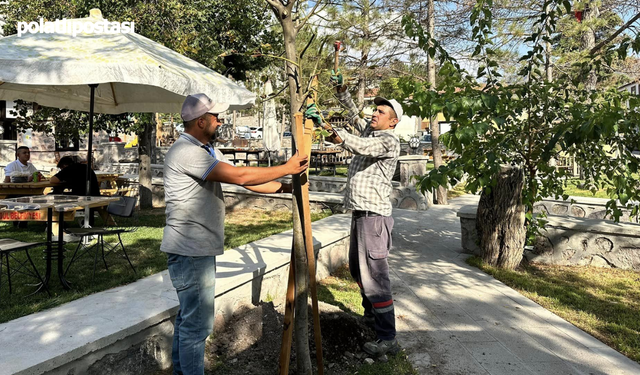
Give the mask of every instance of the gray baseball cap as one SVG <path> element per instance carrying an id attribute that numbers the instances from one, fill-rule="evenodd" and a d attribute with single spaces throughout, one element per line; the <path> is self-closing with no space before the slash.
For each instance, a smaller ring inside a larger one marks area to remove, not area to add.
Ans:
<path id="1" fill-rule="evenodd" d="M 385 105 L 390 107 L 395 111 L 396 115 L 399 120 L 402 120 L 403 113 L 403 109 L 399 102 L 394 99 L 388 100 L 386 98 L 380 97 L 376 97 L 373 102 L 377 105 Z"/>
<path id="2" fill-rule="evenodd" d="M 182 106 L 181 115 L 183 121 L 191 121 L 200 117 L 206 113 L 217 114 L 224 112 L 229 108 L 229 103 L 215 103 L 204 93 L 196 94 L 187 96 Z"/>

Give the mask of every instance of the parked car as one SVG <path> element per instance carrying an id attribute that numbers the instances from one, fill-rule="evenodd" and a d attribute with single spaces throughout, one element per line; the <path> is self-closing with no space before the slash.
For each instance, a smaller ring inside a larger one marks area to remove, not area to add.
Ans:
<path id="1" fill-rule="evenodd" d="M 289 131 L 285 131 L 283 134 L 283 137 L 291 137 L 292 135 L 293 134 Z"/>
<path id="2" fill-rule="evenodd" d="M 236 134 L 238 138 L 243 139 L 250 139 L 251 137 L 250 138 L 251 131 L 249 127 L 245 126 L 236 126 L 235 129 Z"/>
<path id="3" fill-rule="evenodd" d="M 421 140 L 421 142 L 430 142 L 432 141 L 431 134 L 427 134 L 423 135 L 423 136 Z"/>
<path id="4" fill-rule="evenodd" d="M 261 139 L 262 137 L 262 127 L 250 127 L 250 138 L 255 139 Z"/>

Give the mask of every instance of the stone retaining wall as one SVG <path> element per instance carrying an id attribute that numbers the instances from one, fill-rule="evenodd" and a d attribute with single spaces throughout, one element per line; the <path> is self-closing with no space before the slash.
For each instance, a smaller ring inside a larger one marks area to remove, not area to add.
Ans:
<path id="1" fill-rule="evenodd" d="M 525 258 L 532 262 L 561 265 L 586 265 L 640 270 L 640 224 L 632 223 L 617 223 L 601 219 L 594 219 L 551 215 L 547 217 L 548 222 L 543 232 L 537 236 L 533 248 L 524 251 Z M 477 244 L 476 217 L 477 206 L 463 206 L 458 213 L 461 225 L 462 248 L 477 255 L 481 255 L 481 251 Z M 593 206 L 591 203 L 569 206 L 576 208 Z M 545 207 L 554 207 L 557 202 L 546 202 Z M 581 212 L 576 209 L 572 212 Z"/>
<path id="2" fill-rule="evenodd" d="M 580 218 L 614 220 L 611 216 L 606 214 L 606 204 L 609 199 L 580 197 L 571 197 L 567 201 L 547 199 L 537 203 L 534 207 L 534 213 L 546 212 L 549 215 L 567 216 Z M 629 222 L 630 218 L 630 210 L 622 209 L 623 213 L 619 220 L 621 222 Z M 637 216 L 633 221 L 638 222 Z M 572 198 L 575 202 L 570 202 Z"/>
<path id="3" fill-rule="evenodd" d="M 423 156 L 402 156 L 399 160 L 396 174 L 400 181 L 392 181 L 393 190 L 391 196 L 391 202 L 393 207 L 412 210 L 427 210 L 433 203 L 433 196 L 430 191 L 423 194 L 416 191 L 415 182 L 410 176 L 417 175 L 422 175 L 426 173 L 427 158 Z M 257 194 L 244 189 L 236 189 L 230 192 L 225 186 L 225 200 L 228 210 L 237 207 L 259 207 L 267 210 L 280 209 L 290 209 L 291 204 L 289 195 L 284 196 Z M 346 185 L 347 179 L 339 177 L 315 176 L 309 176 L 309 188 L 310 192 L 339 194 L 342 198 Z M 153 207 L 165 207 L 163 178 L 163 164 L 152 164 L 152 183 Z M 113 163 L 103 169 L 110 171 L 133 175 L 138 175 L 138 164 L 130 163 Z M 334 196 L 328 202 L 317 201 L 312 202 L 312 210 L 316 212 L 328 208 L 335 212 L 341 212 L 341 209 L 336 206 L 343 201 L 338 202 Z M 279 181 L 290 182 L 291 178 L 283 178 Z M 131 176 L 135 180 L 138 176 Z"/>
<path id="4" fill-rule="evenodd" d="M 549 222 L 543 232 L 537 236 L 533 250 L 525 252 L 526 258 L 532 262 L 561 265 L 587 265 L 627 269 L 640 270 L 640 225 L 633 223 L 613 223 L 597 219 L 589 219 L 549 216 Z"/>

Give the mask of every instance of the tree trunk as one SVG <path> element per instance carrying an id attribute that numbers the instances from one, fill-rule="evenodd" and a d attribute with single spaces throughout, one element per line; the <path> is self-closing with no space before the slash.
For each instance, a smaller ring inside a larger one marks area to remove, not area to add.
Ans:
<path id="1" fill-rule="evenodd" d="M 585 23 L 586 30 L 582 37 L 583 49 L 589 51 L 590 51 L 596 46 L 595 21 L 599 16 L 599 10 L 597 4 L 594 2 L 588 2 L 585 8 L 584 17 L 582 22 Z M 588 74 L 585 84 L 585 87 L 590 90 L 595 90 L 597 83 L 597 76 L 595 71 L 592 68 Z"/>
<path id="2" fill-rule="evenodd" d="M 295 259 L 295 300 L 294 331 L 296 354 L 296 373 L 300 375 L 311 375 L 311 361 L 309 347 L 308 322 L 308 287 L 309 283 L 308 274 L 308 266 L 302 224 L 301 210 L 299 200 L 300 198 L 300 193 L 294 195 L 292 208 L 293 214 L 293 222 L 294 226 L 293 230 Z M 293 176 L 294 179 L 300 180 L 300 176 Z"/>
<path id="3" fill-rule="evenodd" d="M 152 194 L 152 175 L 151 164 L 155 143 L 155 126 L 154 122 L 150 116 L 146 118 L 143 114 L 144 130 L 139 136 L 139 155 L 140 159 L 139 172 L 139 184 L 140 208 L 152 208 L 153 195 Z"/>
<path id="4" fill-rule="evenodd" d="M 365 105 L 366 74 L 367 70 L 367 65 L 369 49 L 368 47 L 365 47 L 362 52 L 362 55 L 360 63 L 358 75 L 359 75 L 357 89 L 358 87 L 356 100 L 357 104 L 357 107 L 361 112 Z"/>
<path id="5" fill-rule="evenodd" d="M 365 103 L 366 76 L 368 65 L 368 55 L 370 51 L 370 46 L 366 43 L 364 43 L 361 53 L 358 75 L 357 96 L 356 100 L 358 108 L 361 112 L 365 105 Z M 369 13 L 370 9 L 366 4 L 363 8 L 362 18 L 363 32 L 363 40 L 370 40 L 371 36 L 369 34 Z"/>
<path id="6" fill-rule="evenodd" d="M 309 346 L 308 323 L 308 291 L 309 287 L 307 258 L 305 245 L 302 234 L 302 219 L 298 212 L 298 203 L 294 194 L 293 212 L 294 250 L 296 262 L 295 282 L 296 292 L 295 315 L 294 327 L 296 351 L 296 373 L 302 375 L 308 375 L 312 374 Z M 283 28 L 285 54 L 287 59 L 286 72 L 289 86 L 290 102 L 290 122 L 292 126 L 292 132 L 295 132 L 295 114 L 300 111 L 303 100 L 301 73 L 297 65 L 298 57 L 295 41 L 298 33 L 291 16 L 277 15 Z M 292 139 L 303 136 L 303 134 L 293 134 Z"/>
<path id="7" fill-rule="evenodd" d="M 156 113 L 154 117 L 155 118 L 156 126 L 156 132 L 155 136 L 153 140 L 155 146 L 162 146 L 161 141 L 164 135 L 163 130 L 163 125 L 162 120 L 159 113 Z"/>
<path id="8" fill-rule="evenodd" d="M 521 169 L 505 165 L 497 177 L 496 185 L 491 189 L 485 188 L 481 195 L 478 207 L 476 225 L 484 262 L 489 265 L 507 269 L 514 269 L 521 263 L 526 238 L 525 217 L 525 211 L 522 202 L 522 193 L 524 178 Z"/>
<path id="9" fill-rule="evenodd" d="M 553 71 L 551 57 L 552 55 L 551 44 L 548 40 L 545 43 L 545 71 L 546 81 L 548 82 L 552 82 L 553 78 Z M 545 14 L 549 12 L 549 6 L 545 7 Z M 549 32 L 545 30 L 546 35 L 549 39 L 550 37 Z"/>
<path id="10" fill-rule="evenodd" d="M 430 118 L 430 126 L 433 160 L 435 169 L 439 168 L 442 164 L 442 159 L 441 146 L 439 141 L 440 131 L 437 113 Z M 427 29 L 432 38 L 434 37 L 435 25 L 435 15 L 434 0 L 428 0 L 427 19 Z M 427 64 L 428 68 L 428 80 L 432 89 L 435 89 L 436 83 L 436 68 L 434 60 L 429 54 L 428 56 Z M 447 191 L 445 187 L 441 186 L 435 190 L 436 204 L 444 205 L 448 204 L 447 197 Z"/>

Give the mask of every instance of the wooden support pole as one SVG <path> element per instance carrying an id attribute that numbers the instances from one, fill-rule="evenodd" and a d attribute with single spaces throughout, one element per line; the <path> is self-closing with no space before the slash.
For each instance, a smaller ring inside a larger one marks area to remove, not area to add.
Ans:
<path id="1" fill-rule="evenodd" d="M 279 374 L 284 375 L 289 375 L 289 366 L 291 350 L 293 329 L 293 318 L 295 298 L 295 287 L 294 283 L 295 279 L 295 264 L 293 244 L 292 243 L 290 266 L 286 295 L 285 310 L 283 326 L 283 332 L 279 364 Z"/>
<path id="2" fill-rule="evenodd" d="M 303 270 L 295 266 L 296 264 L 306 266 L 309 274 L 309 290 L 311 294 L 318 374 L 323 375 L 322 343 L 317 295 L 315 258 L 309 206 L 309 178 L 308 171 L 298 176 L 292 176 L 293 187 L 294 241 L 292 252 L 286 300 L 283 333 L 280 357 L 279 372 L 282 375 L 288 374 L 294 322 L 294 316 L 301 314 L 305 316 L 298 316 L 305 322 L 305 327 L 296 326 L 296 329 L 306 329 L 307 320 L 306 313 L 307 300 L 295 299 L 301 294 L 300 290 L 294 290 L 301 285 L 298 280 L 302 275 Z M 294 123 L 292 127 L 293 138 L 292 151 L 297 151 L 301 154 L 310 157 L 313 128 L 313 121 L 307 120 L 303 125 L 303 117 L 302 113 L 295 113 L 294 118 Z M 317 87 L 317 78 L 315 78 L 311 86 Z M 306 261 L 301 263 L 302 259 L 296 258 L 296 253 Z M 294 225 L 299 219 L 300 227 Z M 304 253 L 298 252 L 304 246 Z"/>
<path id="3" fill-rule="evenodd" d="M 316 357 L 318 369 L 318 374 L 323 375 L 322 345 L 316 283 L 316 267 L 311 224 L 309 193 L 309 170 L 307 169 L 301 182 L 302 196 L 303 220 L 303 231 L 307 256 L 309 275 L 309 285 L 312 302 L 314 326 L 314 335 L 316 347 Z M 303 134 L 304 144 L 299 146 L 310 159 L 313 130 L 314 124 L 312 120 L 307 119 L 304 124 Z M 317 90 L 314 90 L 314 94 L 312 98 L 308 98 L 307 105 L 315 103 L 317 99 Z M 317 89 L 318 83 L 317 75 L 312 80 L 311 88 Z"/>

